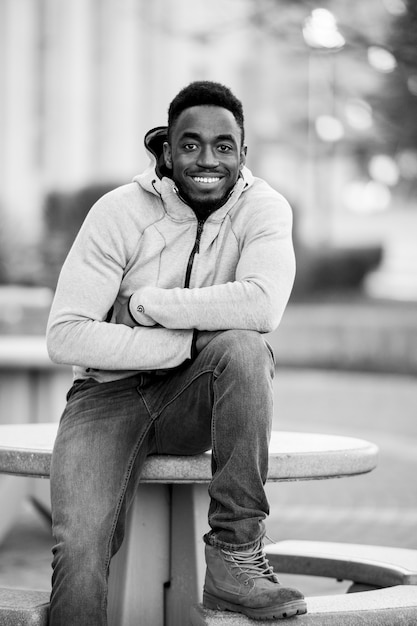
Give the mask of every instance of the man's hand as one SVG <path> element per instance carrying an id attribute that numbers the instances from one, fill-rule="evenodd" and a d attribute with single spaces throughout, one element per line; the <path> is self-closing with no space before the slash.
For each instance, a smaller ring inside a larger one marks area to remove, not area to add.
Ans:
<path id="1" fill-rule="evenodd" d="M 144 290 L 147 288 L 141 288 L 134 292 L 131 296 L 128 302 L 128 313 L 130 312 L 131 317 L 136 321 L 138 325 L 145 326 L 152 326 L 156 325 L 155 320 L 146 314 L 144 304 L 142 299 Z"/>
<path id="2" fill-rule="evenodd" d="M 117 314 L 116 319 L 116 323 L 123 324 L 128 326 L 133 327 L 140 325 L 145 326 L 155 326 L 155 321 L 151 318 L 139 310 L 135 310 L 135 318 L 131 313 L 129 308 L 130 300 L 127 300 L 125 304 L 121 307 Z"/>
<path id="3" fill-rule="evenodd" d="M 197 335 L 196 344 L 196 350 L 197 354 L 201 352 L 216 336 L 220 335 L 223 331 L 198 331 Z"/>

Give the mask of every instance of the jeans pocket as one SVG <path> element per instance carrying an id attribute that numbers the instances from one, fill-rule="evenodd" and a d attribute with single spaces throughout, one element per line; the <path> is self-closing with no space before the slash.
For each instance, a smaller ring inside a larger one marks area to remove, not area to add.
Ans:
<path id="1" fill-rule="evenodd" d="M 75 394 L 84 389 L 95 385 L 100 383 L 91 378 L 86 379 L 78 379 L 74 381 L 68 392 L 66 396 L 66 400 L 69 401 Z"/>

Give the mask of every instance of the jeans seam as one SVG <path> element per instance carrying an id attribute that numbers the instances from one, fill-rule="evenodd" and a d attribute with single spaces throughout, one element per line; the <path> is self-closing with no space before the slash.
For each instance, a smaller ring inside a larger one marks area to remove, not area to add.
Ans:
<path id="1" fill-rule="evenodd" d="M 204 370 L 199 372 L 178 391 L 175 396 L 174 396 L 162 407 L 158 413 L 158 418 L 166 408 L 171 404 L 193 383 L 204 374 L 213 374 L 214 369 L 210 368 L 206 370 Z"/>
<path id="2" fill-rule="evenodd" d="M 125 497 L 128 484 L 131 477 L 132 470 L 140 447 L 144 439 L 148 433 L 154 421 L 151 417 L 151 420 L 139 439 L 131 455 L 122 485 L 121 491 L 117 503 L 107 545 L 105 563 L 105 574 L 108 571 L 112 557 L 111 552 L 111 546 L 119 519 L 123 501 Z"/>
<path id="3" fill-rule="evenodd" d="M 213 369 L 213 398 L 212 415 L 211 430 L 212 452 L 212 456 L 215 462 L 217 470 L 218 465 L 217 450 L 217 443 L 215 435 L 216 412 L 217 400 L 216 385 L 214 384 L 217 379 Z M 215 509 L 208 517 L 208 522 L 211 527 L 211 520 L 215 514 L 219 511 L 220 507 L 219 502 L 212 497 L 210 491 L 211 484 L 214 476 L 214 472 L 213 474 L 208 489 L 210 494 L 211 502 L 215 501 L 216 505 Z"/>
<path id="4" fill-rule="evenodd" d="M 213 373 L 213 369 L 209 368 L 198 372 L 195 376 L 192 377 L 190 381 L 183 385 L 179 391 L 165 404 L 163 406 L 156 415 L 155 418 L 156 425 L 155 432 L 155 437 L 157 452 L 161 449 L 161 445 L 157 420 L 162 414 L 167 407 L 179 398 L 184 391 L 199 378 L 203 375 Z M 149 410 L 148 406 L 146 405 Z"/>

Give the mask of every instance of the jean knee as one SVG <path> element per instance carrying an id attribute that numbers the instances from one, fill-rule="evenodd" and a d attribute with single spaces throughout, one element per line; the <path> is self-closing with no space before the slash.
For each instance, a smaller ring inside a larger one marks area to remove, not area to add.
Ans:
<path id="1" fill-rule="evenodd" d="M 224 428 L 227 433 L 233 437 L 249 438 L 253 441 L 262 439 L 266 442 L 265 436 L 270 432 L 273 413 L 273 380 L 275 369 L 273 357 L 262 335 L 254 331 L 233 330 L 224 332 L 216 338 L 222 355 L 214 372 L 215 384 L 215 397 L 218 401 L 214 413 L 219 427 Z"/>
<path id="2" fill-rule="evenodd" d="M 244 369 L 244 371 L 267 373 L 272 375 L 275 368 L 274 356 L 271 348 L 264 339 L 263 335 L 255 331 L 239 330 L 231 330 L 223 332 L 219 337 L 219 346 L 224 354 L 228 354 L 230 359 L 235 362 L 236 366 Z"/>
<path id="3" fill-rule="evenodd" d="M 65 520 L 62 515 L 56 521 L 56 511 L 53 521 L 52 532 L 55 542 L 53 552 L 69 562 L 80 561 L 93 562 L 95 567 L 98 561 L 106 559 L 108 550 L 109 542 L 113 534 L 111 522 L 105 516 L 97 515 L 96 520 L 89 516 L 83 516 L 82 512 L 74 510 L 73 515 Z"/>
<path id="4" fill-rule="evenodd" d="M 83 576 L 88 573 L 92 574 L 101 570 L 99 558 L 95 558 L 95 553 L 91 546 L 85 546 L 81 547 L 79 544 L 75 544 L 68 542 L 59 542 L 53 546 L 52 550 L 53 556 L 52 566 L 54 573 L 54 577 L 64 575 L 71 579 L 75 577 Z"/>

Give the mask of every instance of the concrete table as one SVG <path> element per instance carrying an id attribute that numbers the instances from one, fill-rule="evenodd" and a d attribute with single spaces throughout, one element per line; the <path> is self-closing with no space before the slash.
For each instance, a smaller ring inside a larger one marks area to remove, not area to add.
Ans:
<path id="1" fill-rule="evenodd" d="M 193 457 L 153 456 L 146 461 L 136 499 L 132 507 L 124 544 L 112 561 L 109 588 L 109 625 L 128 626 L 134 623 L 143 626 L 183 626 L 188 623 L 190 607 L 201 599 L 204 571 L 202 536 L 208 529 L 207 520 L 208 499 L 207 486 L 211 477 L 210 452 Z M 271 436 L 268 481 L 313 480 L 357 475 L 371 471 L 376 467 L 378 450 L 374 444 L 360 439 L 322 434 L 298 433 L 278 431 Z M 58 424 L 40 424 L 0 425 L 0 473 L 45 478 L 49 476 L 51 455 Z"/>

